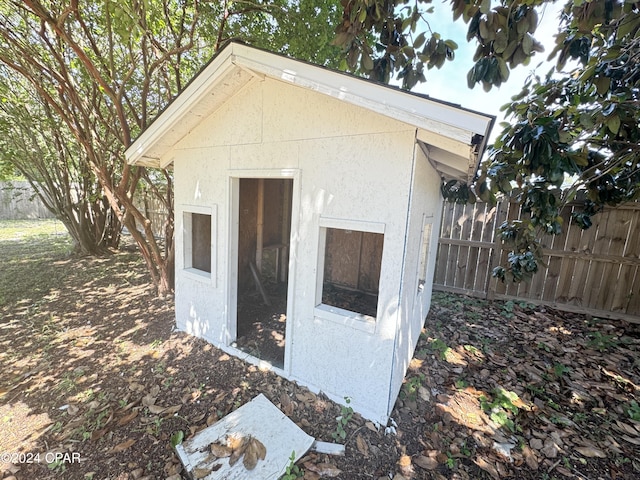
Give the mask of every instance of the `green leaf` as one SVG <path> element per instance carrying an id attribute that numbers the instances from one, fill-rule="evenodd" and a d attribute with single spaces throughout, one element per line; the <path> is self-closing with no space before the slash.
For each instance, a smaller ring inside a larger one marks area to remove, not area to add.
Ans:
<path id="1" fill-rule="evenodd" d="M 533 40 L 534 40 L 531 34 L 527 32 L 526 32 L 523 37 L 522 42 L 522 48 L 523 50 L 526 55 L 530 55 L 532 53 L 533 47 Z"/>
<path id="2" fill-rule="evenodd" d="M 373 70 L 374 66 L 374 63 L 371 57 L 365 53 L 363 53 L 361 59 L 361 63 L 362 67 L 365 71 L 369 71 Z"/>
<path id="3" fill-rule="evenodd" d="M 476 83 L 476 67 L 474 66 L 468 71 L 467 76 L 467 84 L 469 89 L 473 89 Z"/>
<path id="4" fill-rule="evenodd" d="M 504 59 L 499 57 L 497 59 L 500 77 L 502 81 L 507 81 L 509 77 L 510 73 L 510 71 Z"/>
<path id="5" fill-rule="evenodd" d="M 596 78 L 594 84 L 595 82 L 597 93 L 600 95 L 605 95 L 608 91 L 610 87 L 611 83 L 611 79 L 608 77 L 599 77 L 597 78 Z"/>
<path id="6" fill-rule="evenodd" d="M 506 33 L 502 29 L 497 32 L 493 45 L 494 51 L 497 53 L 503 53 L 508 45 L 508 39 Z"/>
<path id="7" fill-rule="evenodd" d="M 177 445 L 181 444 L 184 438 L 184 433 L 181 429 L 173 434 L 172 435 L 170 439 L 171 443 L 171 445 L 174 449 Z"/>
<path id="8" fill-rule="evenodd" d="M 611 116 L 606 122 L 606 124 L 608 128 L 614 135 L 618 134 L 621 123 L 620 118 L 616 113 L 615 115 Z"/>
<path id="9" fill-rule="evenodd" d="M 454 50 L 458 49 L 458 44 L 454 41 L 450 39 L 448 39 L 444 41 L 445 45 L 451 49 Z"/>
<path id="10" fill-rule="evenodd" d="M 416 38 L 413 43 L 413 46 L 415 49 L 419 49 L 424 43 L 426 38 L 426 34 L 425 32 L 421 32 Z"/>

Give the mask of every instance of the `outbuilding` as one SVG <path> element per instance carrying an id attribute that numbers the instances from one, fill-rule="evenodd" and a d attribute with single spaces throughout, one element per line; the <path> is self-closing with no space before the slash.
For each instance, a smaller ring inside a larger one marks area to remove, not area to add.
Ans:
<path id="1" fill-rule="evenodd" d="M 393 408 L 429 308 L 442 202 L 440 190 L 443 179 L 467 179 L 473 176 L 494 120 L 492 116 L 231 41 L 222 49 L 136 140 L 126 152 L 128 163 L 163 168 L 172 166 L 174 172 L 176 236 L 175 308 L 177 328 L 205 339 L 226 352 L 263 366 L 344 404 L 346 397 L 355 411 L 377 422 L 386 422 Z"/>

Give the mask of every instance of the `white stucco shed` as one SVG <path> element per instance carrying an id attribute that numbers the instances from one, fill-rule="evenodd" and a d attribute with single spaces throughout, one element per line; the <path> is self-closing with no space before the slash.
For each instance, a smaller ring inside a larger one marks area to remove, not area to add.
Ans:
<path id="1" fill-rule="evenodd" d="M 494 117 L 237 43 L 224 47 L 126 151 L 128 163 L 156 167 L 173 166 L 175 179 L 176 260 L 176 321 L 179 329 L 204 338 L 223 350 L 257 364 L 267 365 L 277 373 L 343 403 L 345 396 L 365 418 L 385 423 L 392 410 L 429 308 L 441 211 L 440 179 L 466 179 L 474 174 Z"/>

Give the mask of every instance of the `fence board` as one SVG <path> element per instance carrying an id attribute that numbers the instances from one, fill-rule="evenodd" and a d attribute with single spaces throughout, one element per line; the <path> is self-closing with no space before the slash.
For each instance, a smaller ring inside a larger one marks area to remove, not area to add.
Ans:
<path id="1" fill-rule="evenodd" d="M 28 181 L 13 181 L 9 182 L 0 182 L 0 220 L 18 220 L 48 218 L 55 218 L 55 215 L 48 210 L 42 200 L 36 193 L 31 185 Z"/>
<path id="2" fill-rule="evenodd" d="M 538 272 L 531 281 L 518 284 L 504 284 L 491 277 L 492 268 L 507 261 L 507 251 L 502 249 L 495 229 L 505 221 L 520 218 L 520 210 L 517 204 L 501 203 L 493 207 L 481 203 L 467 206 L 445 204 L 434 284 L 436 290 L 462 292 L 484 298 L 516 299 L 545 304 L 569 311 L 586 313 L 609 318 L 621 318 L 640 323 L 640 204 L 635 203 L 616 208 L 607 208 L 595 218 L 591 229 L 583 230 L 572 220 L 572 214 L 582 208 L 576 204 L 568 206 L 561 214 L 565 228 L 561 235 L 542 238 L 544 260 L 548 267 Z"/>

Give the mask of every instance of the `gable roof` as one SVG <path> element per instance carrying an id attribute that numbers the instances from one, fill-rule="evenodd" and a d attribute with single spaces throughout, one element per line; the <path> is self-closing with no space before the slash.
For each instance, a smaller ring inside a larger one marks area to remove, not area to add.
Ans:
<path id="1" fill-rule="evenodd" d="M 269 77 L 318 92 L 414 126 L 417 130 L 417 140 L 436 169 L 446 178 L 456 178 L 467 181 L 475 174 L 495 117 L 407 91 L 253 47 L 233 41 L 221 49 L 140 135 L 125 152 L 128 164 L 165 168 L 173 162 L 172 148 L 202 120 L 214 112 L 245 84 L 255 78 Z"/>

